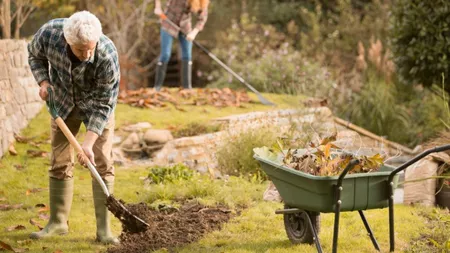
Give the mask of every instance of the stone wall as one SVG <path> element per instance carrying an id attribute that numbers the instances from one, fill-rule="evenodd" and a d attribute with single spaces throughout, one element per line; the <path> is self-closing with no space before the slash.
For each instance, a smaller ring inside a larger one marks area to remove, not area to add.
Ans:
<path id="1" fill-rule="evenodd" d="M 14 140 L 14 133 L 19 133 L 21 129 L 27 126 L 28 122 L 41 110 L 43 103 L 38 94 L 38 86 L 33 77 L 28 64 L 27 42 L 23 40 L 0 40 L 0 158 L 8 151 L 9 146 Z"/>
<path id="2" fill-rule="evenodd" d="M 166 143 L 162 150 L 157 153 L 153 159 L 154 164 L 162 166 L 175 163 L 183 163 L 196 170 L 202 172 L 206 172 L 210 169 L 216 169 L 218 164 L 215 155 L 219 147 L 223 145 L 224 141 L 232 138 L 242 132 L 263 127 L 269 127 L 280 133 L 285 133 L 293 128 L 300 138 L 303 134 L 311 135 L 313 140 L 329 135 L 334 132 L 337 132 L 337 140 L 335 144 L 348 151 L 360 154 L 374 154 L 378 153 L 390 157 L 398 157 L 402 152 L 388 145 L 384 142 L 379 141 L 352 130 L 343 125 L 336 122 L 334 116 L 328 107 L 317 107 L 315 108 L 307 108 L 299 110 L 289 109 L 264 112 L 255 112 L 216 119 L 216 121 L 223 123 L 227 127 L 222 131 L 198 136 L 175 139 Z"/>

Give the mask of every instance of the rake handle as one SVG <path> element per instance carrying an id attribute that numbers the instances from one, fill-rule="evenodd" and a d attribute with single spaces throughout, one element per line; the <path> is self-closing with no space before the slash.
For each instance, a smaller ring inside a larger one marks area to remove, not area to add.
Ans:
<path id="1" fill-rule="evenodd" d="M 103 191 L 108 198 L 110 195 L 110 193 L 106 186 L 106 185 L 96 169 L 86 156 L 81 146 L 78 142 L 61 117 L 58 116 L 56 119 L 54 119 L 56 123 L 70 143 L 78 153 L 82 154 L 87 162 L 87 166 L 93 176 L 100 185 Z"/>

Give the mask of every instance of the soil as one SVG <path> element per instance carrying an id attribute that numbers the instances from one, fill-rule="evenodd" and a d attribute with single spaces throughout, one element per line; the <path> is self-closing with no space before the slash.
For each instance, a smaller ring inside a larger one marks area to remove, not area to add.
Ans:
<path id="1" fill-rule="evenodd" d="M 186 203 L 180 209 L 172 208 L 167 208 L 163 210 L 156 210 L 152 209 L 143 203 L 126 205 L 127 209 L 137 216 L 141 218 L 150 225 L 145 232 L 133 233 L 127 230 L 123 231 L 119 238 L 120 244 L 108 249 L 107 253 L 131 253 L 148 252 L 164 248 L 171 252 L 177 247 L 199 240 L 204 234 L 214 230 L 220 229 L 221 225 L 229 220 L 233 215 L 230 210 L 222 206 L 214 207 L 206 207 L 195 202 L 196 203 Z"/>

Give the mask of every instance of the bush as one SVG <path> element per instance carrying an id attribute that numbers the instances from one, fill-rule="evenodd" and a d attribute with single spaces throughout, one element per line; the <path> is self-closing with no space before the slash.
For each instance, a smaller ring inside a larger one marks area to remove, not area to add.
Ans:
<path id="1" fill-rule="evenodd" d="M 262 174 L 258 162 L 253 157 L 253 151 L 254 147 L 271 146 L 276 142 L 276 135 L 274 129 L 262 128 L 259 129 L 253 129 L 243 132 L 238 135 L 230 136 L 227 140 L 219 149 L 216 154 L 219 170 L 225 174 L 239 176 L 244 176 L 265 175 L 263 172 Z"/>
<path id="2" fill-rule="evenodd" d="M 188 167 L 182 164 L 178 164 L 173 166 L 167 167 L 155 167 L 151 168 L 148 177 L 152 183 L 158 184 L 166 182 L 173 182 L 177 180 L 188 180 L 192 178 L 194 174 L 194 171 Z"/>
<path id="3" fill-rule="evenodd" d="M 181 128 L 175 129 L 172 134 L 175 138 L 188 137 L 193 136 L 210 133 L 216 132 L 220 131 L 221 126 L 217 124 L 215 125 L 208 125 L 195 122 L 193 122 L 186 125 Z"/>
<path id="4" fill-rule="evenodd" d="M 442 121 L 446 116 L 445 101 L 439 97 L 426 90 L 420 89 L 411 89 L 397 82 L 387 83 L 376 73 L 372 70 L 368 70 L 366 74 L 364 85 L 361 87 L 361 91 L 353 93 L 350 101 L 341 105 L 335 109 L 338 116 L 348 120 L 355 124 L 375 133 L 382 136 L 386 136 L 389 140 L 401 143 L 411 147 L 422 143 L 435 135 L 445 127 Z"/>
<path id="5" fill-rule="evenodd" d="M 326 69 L 322 68 L 317 64 L 311 62 L 306 59 L 297 51 L 290 50 L 287 45 L 281 49 L 268 51 L 258 59 L 250 60 L 243 62 L 235 62 L 233 68 L 248 82 L 260 92 L 265 92 L 287 94 L 295 95 L 300 94 L 311 96 L 328 97 L 332 95 L 334 85 Z M 218 77 L 214 83 L 209 86 L 216 87 L 227 87 L 238 88 L 243 86 L 238 80 L 232 79 L 232 76 L 222 71 L 216 73 Z"/>
<path id="6" fill-rule="evenodd" d="M 330 96 L 333 90 L 333 84 L 326 69 L 321 68 L 319 64 L 309 61 L 293 48 L 286 36 L 276 31 L 273 26 L 260 24 L 255 19 L 251 19 L 246 15 L 242 15 L 240 26 L 236 23 L 229 29 L 220 35 L 220 44 L 214 52 L 222 59 L 227 59 L 226 63 L 231 66 L 233 70 L 241 76 L 259 91 L 266 92 L 288 94 L 303 94 L 311 96 Z M 211 78 L 215 81 L 209 86 L 214 87 L 224 87 L 241 88 L 244 86 L 224 69 L 220 68 L 212 73 Z"/>
<path id="7" fill-rule="evenodd" d="M 392 10 L 392 23 L 390 31 L 391 46 L 397 68 L 397 72 L 402 81 L 409 84 L 422 84 L 427 87 L 441 83 L 443 73 L 447 78 L 450 73 L 450 66 L 449 62 L 450 56 L 450 40 L 448 39 L 450 35 L 450 21 L 449 17 L 450 7 L 450 1 L 444 0 L 423 1 L 421 0 L 398 0 L 394 2 Z M 447 81 L 445 85 L 445 90 L 449 93 L 450 87 Z"/>

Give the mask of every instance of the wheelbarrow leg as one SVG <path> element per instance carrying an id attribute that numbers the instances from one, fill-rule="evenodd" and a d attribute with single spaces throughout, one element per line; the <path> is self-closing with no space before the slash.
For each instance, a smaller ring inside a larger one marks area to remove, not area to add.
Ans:
<path id="1" fill-rule="evenodd" d="M 360 210 L 358 211 L 366 229 L 371 240 L 374 246 L 377 251 L 380 251 L 380 249 L 376 239 L 375 238 L 371 229 L 367 221 L 363 212 L 363 211 Z"/>
<path id="2" fill-rule="evenodd" d="M 340 210 L 341 201 L 340 198 L 340 191 L 342 190 L 339 190 L 338 196 L 338 200 L 336 204 L 335 215 L 334 225 L 333 238 L 333 242 L 332 251 L 333 253 L 337 253 L 337 247 L 339 230 L 339 226 Z"/>
<path id="3" fill-rule="evenodd" d="M 389 182 L 389 225 L 390 245 L 390 252 L 394 252 L 395 248 L 394 223 L 394 185 L 391 179 Z"/>
<path id="4" fill-rule="evenodd" d="M 322 253 L 322 249 L 317 232 L 313 225 L 310 217 L 308 212 L 304 212 L 305 216 L 306 215 L 308 222 L 309 225 L 314 236 L 314 242 L 317 249 L 318 253 Z"/>

